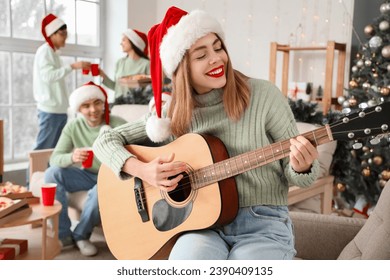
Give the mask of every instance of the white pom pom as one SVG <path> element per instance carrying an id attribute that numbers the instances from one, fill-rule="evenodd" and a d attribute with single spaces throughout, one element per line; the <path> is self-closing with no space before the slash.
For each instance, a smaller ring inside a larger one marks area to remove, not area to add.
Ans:
<path id="1" fill-rule="evenodd" d="M 101 134 L 106 131 L 111 129 L 111 126 L 110 126 L 106 124 L 107 125 L 104 125 L 100 128 L 99 133 L 100 134 Z"/>
<path id="2" fill-rule="evenodd" d="M 152 141 L 156 143 L 161 142 L 165 140 L 171 135 L 170 124 L 170 118 L 159 118 L 155 115 L 153 115 L 148 118 L 146 125 L 146 131 L 148 136 Z"/>

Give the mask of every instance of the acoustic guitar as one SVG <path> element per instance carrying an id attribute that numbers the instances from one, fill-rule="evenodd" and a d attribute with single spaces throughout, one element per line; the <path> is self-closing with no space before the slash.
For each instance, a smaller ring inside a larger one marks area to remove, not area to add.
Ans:
<path id="1" fill-rule="evenodd" d="M 185 162 L 188 167 L 183 178 L 176 189 L 170 192 L 165 192 L 137 178 L 126 180 L 119 179 L 106 165 L 102 164 L 98 176 L 98 197 L 103 229 L 110 250 L 117 259 L 163 259 L 167 258 L 177 238 L 183 233 L 212 227 L 229 223 L 235 218 L 238 210 L 238 196 L 234 176 L 288 156 L 290 144 L 288 139 L 230 158 L 223 143 L 217 138 L 209 135 L 189 134 L 178 138 L 169 144 L 161 147 L 150 147 L 135 145 L 125 146 L 128 150 L 142 161 L 149 162 L 161 155 L 175 152 L 175 160 Z M 350 140 L 364 138 L 371 136 L 381 137 L 389 131 L 390 115 L 390 101 L 346 116 L 336 122 L 302 134 L 316 146 L 336 140 Z"/>

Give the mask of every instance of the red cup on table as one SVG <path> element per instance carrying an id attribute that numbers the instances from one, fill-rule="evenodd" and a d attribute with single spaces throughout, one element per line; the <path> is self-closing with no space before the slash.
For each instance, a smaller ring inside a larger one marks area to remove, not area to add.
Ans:
<path id="1" fill-rule="evenodd" d="M 87 148 L 83 148 L 83 150 L 85 150 L 88 154 L 88 155 L 87 159 L 82 162 L 82 167 L 85 168 L 91 168 L 93 163 L 94 154 L 92 148 L 88 147 Z"/>
<path id="2" fill-rule="evenodd" d="M 99 74 L 99 64 L 91 64 L 91 72 L 92 76 L 98 76 Z"/>
<path id="3" fill-rule="evenodd" d="M 56 191 L 57 184 L 53 183 L 44 183 L 41 187 L 41 192 L 42 204 L 45 206 L 52 206 L 54 203 Z"/>

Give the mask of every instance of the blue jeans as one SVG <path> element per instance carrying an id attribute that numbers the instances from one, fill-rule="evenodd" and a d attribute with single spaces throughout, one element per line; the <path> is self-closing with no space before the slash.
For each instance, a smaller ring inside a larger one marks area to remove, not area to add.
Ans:
<path id="1" fill-rule="evenodd" d="M 45 149 L 54 148 L 56 145 L 63 129 L 67 121 L 67 114 L 60 114 L 48 113 L 38 110 L 38 121 L 39 129 L 36 141 L 36 145 L 33 150 L 38 150 Z"/>
<path id="2" fill-rule="evenodd" d="M 240 208 L 237 217 L 232 223 L 217 229 L 208 229 L 186 233 L 179 237 L 171 252 L 169 259 L 178 260 L 266 260 L 287 260 L 291 259 L 295 256 L 293 228 L 291 220 L 286 206 L 262 206 L 257 206 Z"/>
<path id="3" fill-rule="evenodd" d="M 97 174 L 75 167 L 62 168 L 54 166 L 51 167 L 45 171 L 45 182 L 57 183 L 56 198 L 62 205 L 62 209 L 59 218 L 59 238 L 62 240 L 68 237 L 72 237 L 75 241 L 82 240 L 88 240 L 92 234 L 93 228 L 101 223 L 98 203 L 97 184 Z M 71 230 L 71 222 L 68 213 L 68 209 L 67 192 L 71 193 L 78 191 L 88 191 L 88 196 L 81 213 L 80 220 L 73 232 Z"/>

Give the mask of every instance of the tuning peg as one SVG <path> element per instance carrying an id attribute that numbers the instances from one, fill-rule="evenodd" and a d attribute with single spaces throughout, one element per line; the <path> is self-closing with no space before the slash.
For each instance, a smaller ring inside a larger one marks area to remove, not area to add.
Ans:
<path id="1" fill-rule="evenodd" d="M 369 141 L 371 143 L 369 144 L 376 145 L 380 143 L 380 141 L 381 137 L 375 137 Z"/>
<path id="2" fill-rule="evenodd" d="M 361 149 L 363 146 L 363 144 L 359 142 L 356 142 L 352 145 L 353 149 L 358 150 L 356 149 Z"/>

